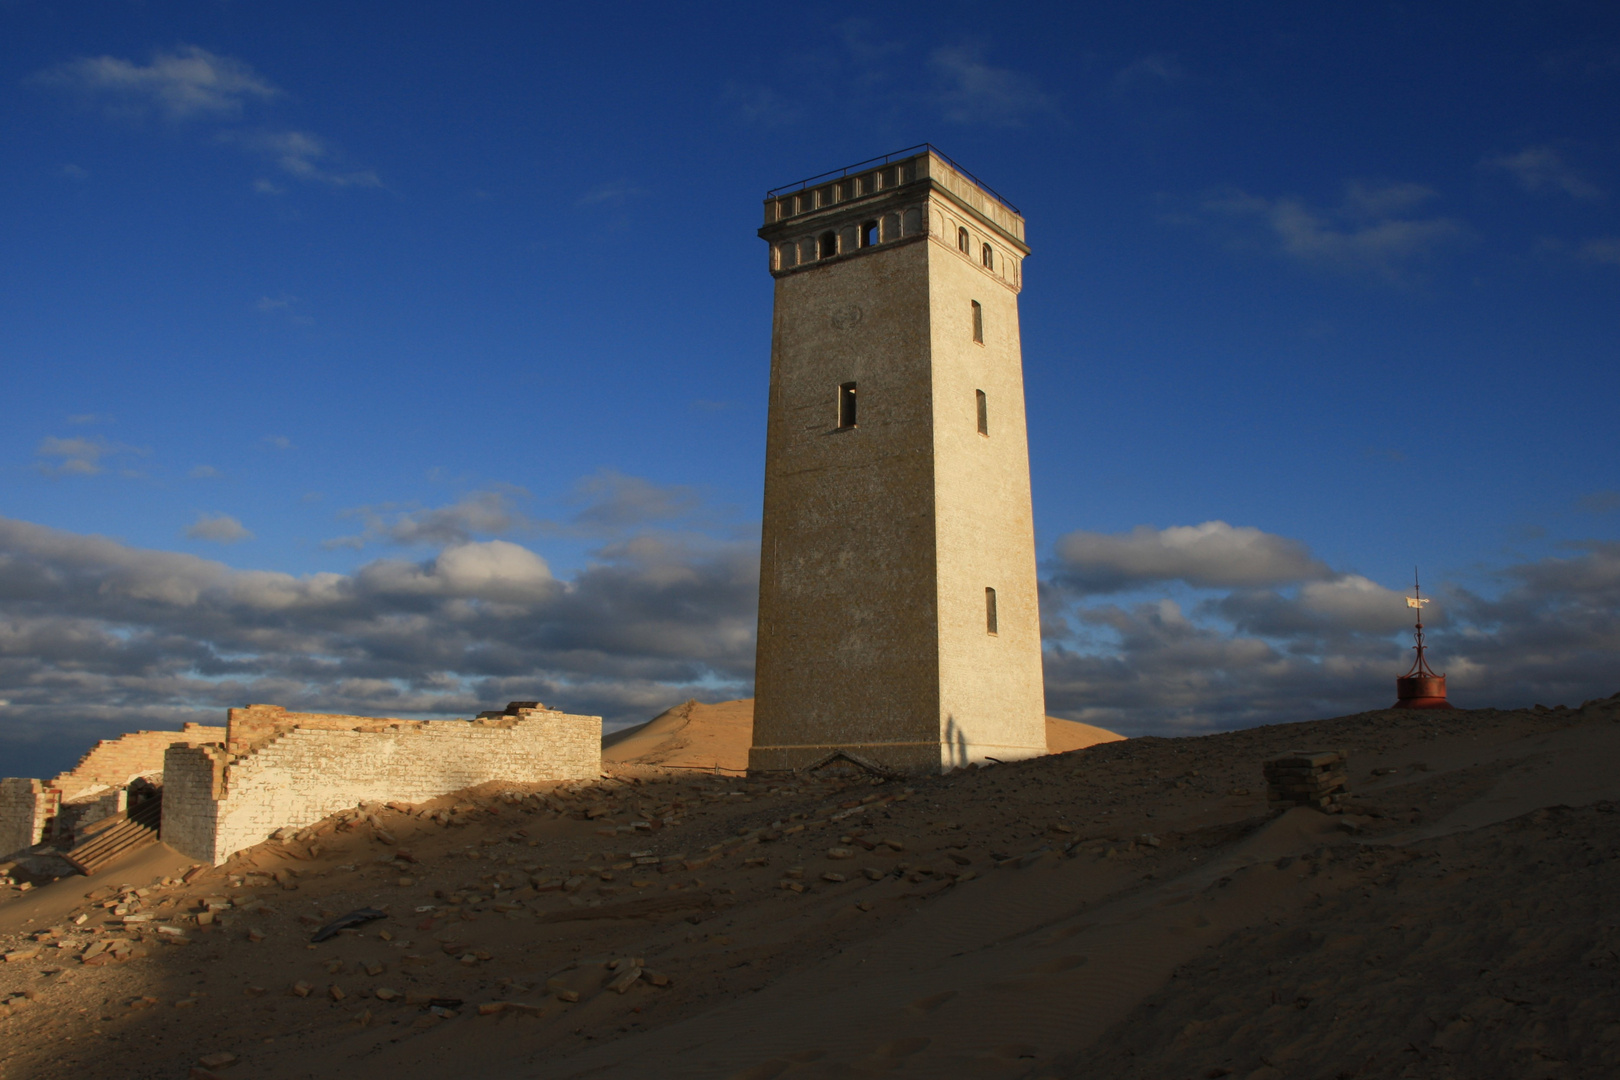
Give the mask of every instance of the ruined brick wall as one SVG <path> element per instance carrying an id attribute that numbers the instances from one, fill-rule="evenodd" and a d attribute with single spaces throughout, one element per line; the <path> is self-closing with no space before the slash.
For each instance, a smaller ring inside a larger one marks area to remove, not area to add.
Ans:
<path id="1" fill-rule="evenodd" d="M 0 857 L 4 857 L 31 847 L 42 839 L 44 830 L 57 805 L 57 796 L 39 780 L 26 778 L 0 778 Z"/>
<path id="2" fill-rule="evenodd" d="M 191 746 L 178 743 L 169 747 L 164 758 L 164 787 L 160 838 L 171 848 L 195 858 L 213 861 L 213 846 L 228 757 L 224 748 L 214 745 Z"/>
<path id="3" fill-rule="evenodd" d="M 241 756 L 269 743 L 287 732 L 297 728 L 306 729 L 380 731 L 393 727 L 413 727 L 427 722 L 340 714 L 293 712 L 276 705 L 257 704 L 227 710 L 226 748 L 234 756 Z"/>
<path id="4" fill-rule="evenodd" d="M 128 807 L 128 787 L 99 787 L 72 800 L 63 800 L 55 817 L 51 832 L 54 843 L 61 844 L 77 843 L 93 825 L 108 818 L 125 814 Z"/>
<path id="5" fill-rule="evenodd" d="M 382 730 L 334 730 L 324 723 L 288 729 L 244 756 L 233 756 L 216 777 L 217 761 L 201 751 L 172 748 L 166 763 L 163 841 L 189 857 L 216 863 L 286 827 L 303 827 L 364 800 L 416 802 L 492 781 L 545 782 L 595 777 L 600 771 L 601 718 L 569 715 L 545 710 L 525 710 L 517 715 L 476 721 L 395 722 L 345 717 Z M 211 786 L 219 790 L 203 805 Z"/>
<path id="6" fill-rule="evenodd" d="M 60 774 L 46 785 L 61 792 L 64 799 L 74 799 L 97 788 L 125 786 L 134 778 L 163 770 L 165 752 L 169 745 L 178 742 L 190 745 L 224 741 L 226 728 L 188 723 L 179 731 L 141 731 L 97 743 L 73 769 Z"/>

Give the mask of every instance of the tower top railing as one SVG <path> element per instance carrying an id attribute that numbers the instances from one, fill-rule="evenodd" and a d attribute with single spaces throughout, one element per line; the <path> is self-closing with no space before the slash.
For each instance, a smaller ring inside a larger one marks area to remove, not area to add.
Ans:
<path id="1" fill-rule="evenodd" d="M 970 181 L 1014 214 L 1021 216 L 1021 211 L 1008 200 L 930 143 L 923 143 L 884 155 L 859 162 L 841 169 L 835 169 L 768 191 L 765 200 L 777 199 L 783 195 L 798 192 L 830 180 L 839 179 L 874 168 L 882 167 L 895 161 L 908 159 L 926 152 L 938 157 L 958 173 Z"/>

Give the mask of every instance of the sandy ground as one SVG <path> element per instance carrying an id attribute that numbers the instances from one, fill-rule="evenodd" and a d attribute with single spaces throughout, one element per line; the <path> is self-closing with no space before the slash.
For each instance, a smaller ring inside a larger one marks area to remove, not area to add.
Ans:
<path id="1" fill-rule="evenodd" d="M 752 741 L 753 699 L 742 699 L 713 704 L 690 701 L 668 710 L 648 722 L 604 737 L 604 761 L 611 763 L 632 763 L 676 769 L 702 770 L 739 776 L 746 771 L 748 751 Z M 1099 727 L 1052 717 L 1045 718 L 1048 752 L 1062 753 L 1124 738 L 1118 734 Z"/>
<path id="2" fill-rule="evenodd" d="M 239 1059 L 207 1070 L 229 1077 L 712 1077 L 745 1080 L 895 1076 L 987 1078 L 1132 1077 L 1611 1077 L 1620 1072 L 1620 939 L 1612 899 L 1620 882 L 1620 698 L 1575 710 L 1376 713 L 1197 738 L 1139 739 L 899 784 L 842 776 L 760 780 L 625 761 L 596 783 L 469 793 L 428 805 L 331 820 L 305 839 L 267 845 L 176 885 L 183 864 L 158 847 L 93 879 L 68 879 L 0 904 L 0 950 L 25 954 L 0 966 L 0 1076 L 181 1077 L 215 1053 Z M 1353 796 L 1345 813 L 1271 810 L 1261 789 L 1261 760 L 1296 748 L 1347 748 Z M 388 917 L 313 945 L 314 927 L 361 905 L 385 909 Z M 151 888 L 118 917 L 101 890 L 124 883 Z M 128 959 L 85 957 L 114 938 Z M 195 912 L 212 896 L 215 922 L 200 927 Z"/>

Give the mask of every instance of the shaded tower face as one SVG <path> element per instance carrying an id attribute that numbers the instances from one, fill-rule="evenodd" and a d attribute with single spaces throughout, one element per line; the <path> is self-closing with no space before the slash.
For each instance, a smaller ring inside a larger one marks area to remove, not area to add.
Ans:
<path id="1" fill-rule="evenodd" d="M 1011 207 L 930 148 L 768 198 L 763 229 L 775 283 L 752 771 L 803 768 L 839 750 L 903 771 L 936 771 L 990 758 L 1007 760 L 1045 753 L 1044 698 L 1017 301 L 1025 247 L 1023 218 Z"/>

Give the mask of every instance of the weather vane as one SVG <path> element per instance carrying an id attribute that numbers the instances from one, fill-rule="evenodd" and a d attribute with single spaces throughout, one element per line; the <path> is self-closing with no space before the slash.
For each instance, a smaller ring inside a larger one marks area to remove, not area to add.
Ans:
<path id="1" fill-rule="evenodd" d="M 1416 566 L 1414 572 L 1414 595 L 1406 597 L 1406 605 L 1417 612 L 1414 634 L 1414 661 L 1405 675 L 1397 678 L 1397 697 L 1396 708 L 1452 708 L 1446 698 L 1445 676 L 1432 671 L 1427 662 L 1422 619 L 1423 606 L 1431 601 L 1422 595 Z"/>

